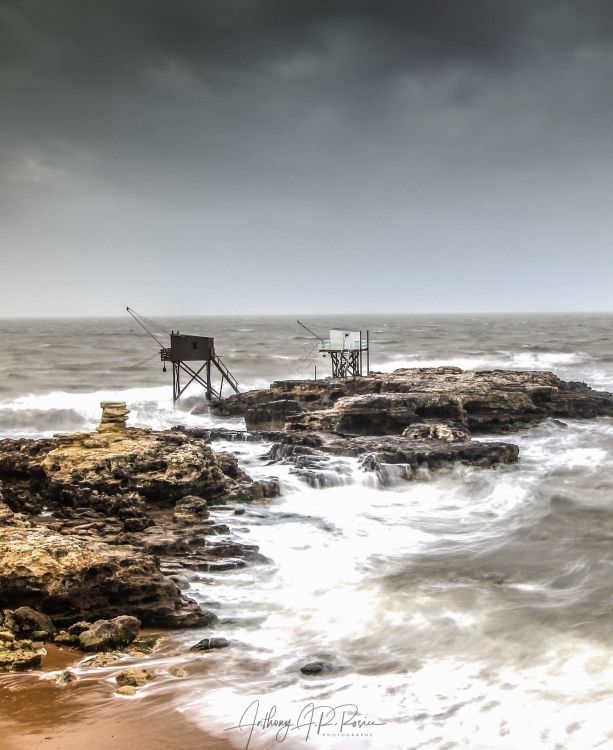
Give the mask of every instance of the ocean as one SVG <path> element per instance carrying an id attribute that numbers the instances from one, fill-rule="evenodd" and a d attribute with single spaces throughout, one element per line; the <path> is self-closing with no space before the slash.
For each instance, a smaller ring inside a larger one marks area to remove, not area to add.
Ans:
<path id="1" fill-rule="evenodd" d="M 250 747 L 397 748 L 577 749 L 613 747 L 613 724 L 609 715 L 613 677 L 613 420 L 603 418 L 590 421 L 551 421 L 503 439 L 520 445 L 520 463 L 492 470 L 457 466 L 409 482 L 391 475 L 383 482 L 352 459 L 338 459 L 316 487 L 263 457 L 270 446 L 254 443 L 220 443 L 215 447 L 234 452 L 250 475 L 280 477 L 281 497 L 248 507 L 242 516 L 223 508 L 212 513 L 241 539 L 257 544 L 269 562 L 223 573 L 194 575 L 188 593 L 221 617 L 220 634 L 234 642 L 232 648 L 207 655 L 207 668 L 184 680 L 159 679 L 149 689 L 167 695 L 168 702 L 209 732 Z M 126 400 L 131 410 L 129 424 L 160 429 L 179 424 L 241 426 L 241 421 L 191 413 L 202 400 L 196 388 L 173 408 L 170 371 L 163 373 L 157 346 L 127 314 L 124 318 L 0 320 L 0 436 L 33 437 L 97 427 L 102 399 Z M 480 369 L 503 368 L 552 370 L 564 379 L 582 381 L 598 389 L 613 390 L 613 315 L 348 316 L 300 318 L 322 336 L 331 327 L 370 330 L 371 370 L 390 371 L 398 367 L 450 365 Z M 329 362 L 316 357 L 315 342 L 290 316 L 158 319 L 163 328 L 215 337 L 216 348 L 244 390 L 280 379 L 328 375 Z M 345 712 L 348 723 L 352 709 L 342 707 L 354 705 L 368 725 L 355 725 L 352 737 L 340 737 L 332 725 Z M 187 651 L 148 659 L 147 667 L 188 666 L 193 656 Z M 335 670 L 315 679 L 302 676 L 300 665 L 320 658 L 333 664 Z M 331 707 L 329 732 L 306 721 L 310 705 Z M 173 634 L 176 645 L 195 643 L 197 630 Z M 263 726 L 227 730 L 250 722 L 256 713 Z M 290 720 L 286 733 L 274 721 Z M 168 335 L 155 331 L 164 344 Z"/>

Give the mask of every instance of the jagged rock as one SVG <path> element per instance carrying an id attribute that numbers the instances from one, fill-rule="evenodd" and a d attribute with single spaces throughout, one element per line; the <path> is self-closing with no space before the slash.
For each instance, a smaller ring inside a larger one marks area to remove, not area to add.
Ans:
<path id="1" fill-rule="evenodd" d="M 10 642 L 0 642 L 0 669 L 21 670 L 30 669 L 40 666 L 42 656 L 45 652 L 39 649 L 34 649 L 31 641 L 25 640 L 17 640 Z"/>
<path id="2" fill-rule="evenodd" d="M 245 422 L 248 430 L 258 429 L 259 430 L 270 430 L 283 429 L 289 417 L 300 415 L 304 410 L 302 406 L 296 400 L 288 399 L 282 399 L 274 401 L 270 401 L 247 408 L 245 415 Z"/>
<path id="3" fill-rule="evenodd" d="M 519 448 L 511 443 L 476 441 L 464 441 L 448 442 L 440 440 L 415 440 L 411 438 L 399 436 L 379 436 L 375 437 L 363 436 L 347 437 L 330 433 L 308 433 L 294 432 L 285 434 L 283 441 L 272 446 L 267 456 L 270 460 L 292 462 L 300 461 L 304 455 L 300 452 L 296 453 L 296 448 L 303 449 L 308 447 L 310 460 L 326 454 L 366 458 L 372 462 L 364 467 L 374 469 L 380 464 L 404 464 L 415 469 L 421 467 L 436 468 L 458 461 L 483 467 L 515 462 L 519 456 Z"/>
<path id="4" fill-rule="evenodd" d="M 209 517 L 207 502 L 202 498 L 190 495 L 182 498 L 176 502 L 173 516 L 173 520 L 177 523 L 184 525 L 188 525 L 201 522 Z"/>
<path id="5" fill-rule="evenodd" d="M 205 441 L 176 430 L 158 432 L 128 427 L 123 433 L 81 433 L 65 435 L 46 440 L 12 439 L 0 440 L 0 482 L 6 476 L 11 482 L 3 485 L 5 500 L 12 511 L 25 509 L 30 513 L 37 513 L 44 503 L 55 507 L 90 508 L 125 519 L 140 518 L 150 504 L 169 506 L 186 495 L 196 495 L 212 501 L 237 492 L 249 493 L 252 485 L 254 495 L 262 491 L 239 467 L 235 457 L 215 453 Z"/>
<path id="6" fill-rule="evenodd" d="M 110 620 L 98 620 L 89 628 L 79 634 L 79 647 L 86 651 L 105 651 L 110 649 L 123 647 L 133 642 L 139 633 L 141 623 L 137 618 L 130 616 L 120 616 Z"/>
<path id="7" fill-rule="evenodd" d="M 190 626 L 209 623 L 215 619 L 213 615 L 202 611 L 194 602 L 183 597 L 175 584 L 160 572 L 158 560 L 126 545 L 119 547 L 67 535 L 54 534 L 43 528 L 20 529 L 11 527 L 3 530 L 0 536 L 0 601 L 9 606 L 17 606 L 26 601 L 62 622 L 69 623 L 85 619 L 111 618 L 126 613 L 136 616 L 147 624 L 172 626 Z"/>
<path id="8" fill-rule="evenodd" d="M 448 442 L 467 441 L 471 439 L 470 433 L 466 426 L 460 424 L 447 422 L 414 423 L 403 431 L 402 436 L 407 437 L 413 440 L 440 440 Z"/>
<path id="9" fill-rule="evenodd" d="M 0 440 L 0 481 L 5 502 L 0 505 L 0 600 L 6 606 L 31 605 L 47 611 L 64 627 L 80 619 L 110 618 L 128 613 L 151 625 L 192 626 L 212 623 L 216 618 L 182 596 L 175 582 L 163 574 L 155 554 L 181 555 L 186 559 L 203 549 L 206 534 L 228 533 L 228 528 L 206 520 L 206 500 L 256 499 L 279 491 L 277 482 L 253 482 L 239 467 L 235 456 L 214 452 L 205 440 L 176 430 L 163 432 L 127 428 L 96 433 L 74 433 L 43 440 Z M 164 509 L 189 496 L 200 498 L 181 503 L 176 510 L 177 524 Z M 59 633 L 55 641 L 72 645 L 75 633 Z M 22 522 L 15 513 L 24 509 L 33 517 Z M 43 508 L 53 508 L 53 515 L 38 516 Z"/>
<path id="10" fill-rule="evenodd" d="M 126 650 L 126 652 L 132 656 L 137 656 L 139 657 L 156 651 L 166 639 L 166 637 L 158 633 L 143 635 L 138 636 Z"/>
<path id="11" fill-rule="evenodd" d="M 563 382 L 551 372 L 494 370 L 484 371 L 466 371 L 454 367 L 398 369 L 392 373 L 372 373 L 367 377 L 313 381 L 278 381 L 266 389 L 237 394 L 210 406 L 219 415 L 243 416 L 251 409 L 264 409 L 267 403 L 283 400 L 295 401 L 307 412 L 328 411 L 341 400 L 353 397 L 398 394 L 421 398 L 425 409 L 437 409 L 436 398 L 443 397 L 442 410 L 427 415 L 439 419 L 451 419 L 467 425 L 472 433 L 507 432 L 549 417 L 560 418 L 589 418 L 613 415 L 613 394 L 593 390 L 583 383 Z M 324 423 L 334 429 L 337 420 L 341 420 L 339 431 L 366 433 L 365 421 L 371 420 L 376 430 L 388 429 L 397 434 L 404 418 L 401 412 L 403 400 L 389 403 L 396 411 L 394 418 L 377 417 L 376 401 L 358 399 L 348 402 Z M 306 428 L 320 430 L 324 418 L 322 414 L 311 422 L 304 421 Z M 453 403 L 462 411 L 458 419 L 452 415 Z M 296 425 L 305 419 L 304 415 L 288 418 Z M 370 417 L 364 409 L 369 402 L 373 406 Z M 423 421 L 424 414 L 420 415 L 416 404 L 417 421 Z"/>
<path id="12" fill-rule="evenodd" d="M 102 653 L 98 653 L 93 657 L 89 657 L 83 661 L 83 665 L 89 668 L 91 667 L 95 668 L 108 666 L 122 659 L 124 655 L 120 652 L 104 652 Z"/>
<path id="13" fill-rule="evenodd" d="M 131 669 L 127 669 L 119 673 L 116 677 L 116 683 L 121 687 L 125 686 L 136 687 L 141 687 L 153 679 L 152 675 L 146 669 L 140 668 L 133 668 Z"/>
<path id="14" fill-rule="evenodd" d="M 0 493 L 0 526 L 9 526 L 7 525 L 25 527 L 29 526 L 29 523 L 25 514 L 13 512 L 5 502 L 4 502 L 2 493 Z"/>

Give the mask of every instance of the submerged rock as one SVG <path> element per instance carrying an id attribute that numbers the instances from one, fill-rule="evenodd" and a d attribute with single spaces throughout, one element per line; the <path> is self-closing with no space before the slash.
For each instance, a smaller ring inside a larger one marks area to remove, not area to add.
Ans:
<path id="1" fill-rule="evenodd" d="M 77 682 L 79 678 L 71 670 L 65 670 L 56 676 L 55 683 L 59 685 L 68 685 Z"/>
<path id="2" fill-rule="evenodd" d="M 308 663 L 301 667 L 301 672 L 306 675 L 312 675 L 319 674 L 323 672 L 325 668 L 324 662 L 318 661 Z"/>
<path id="3" fill-rule="evenodd" d="M 205 638 L 200 641 L 191 647 L 191 650 L 200 651 L 207 651 L 229 647 L 230 643 L 227 639 L 220 637 L 214 637 L 212 638 Z"/>
<path id="4" fill-rule="evenodd" d="M 134 686 L 130 685 L 123 685 L 116 690 L 116 693 L 120 695 L 130 696 L 134 696 L 136 694 L 136 690 Z"/>

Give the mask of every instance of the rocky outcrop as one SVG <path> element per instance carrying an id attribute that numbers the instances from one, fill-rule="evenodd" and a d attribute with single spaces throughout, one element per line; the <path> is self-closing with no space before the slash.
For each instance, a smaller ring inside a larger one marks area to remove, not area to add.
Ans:
<path id="1" fill-rule="evenodd" d="M 459 462 L 484 468 L 517 461 L 519 456 L 518 446 L 508 443 L 465 440 L 417 439 L 400 436 L 364 436 L 346 437 L 328 433 L 292 433 L 287 434 L 271 448 L 267 455 L 269 460 L 293 465 L 295 473 L 301 476 L 311 484 L 321 485 L 321 479 L 332 466 L 330 456 L 346 456 L 359 458 L 364 470 L 376 472 L 383 485 L 396 478 L 409 479 L 416 477 L 420 469 L 434 470 Z M 393 472 L 387 467 L 398 469 Z"/>
<path id="2" fill-rule="evenodd" d="M 108 429 L 117 424 L 109 421 L 100 433 L 71 433 L 45 440 L 0 440 L 0 477 L 5 503 L 13 510 L 35 513 L 44 507 L 69 507 L 92 508 L 124 520 L 131 517 L 133 524 L 142 523 L 142 514 L 147 506 L 170 507 L 177 500 L 188 495 L 197 495 L 211 502 L 237 498 L 254 499 L 263 496 L 265 488 L 250 479 L 239 467 L 235 457 L 216 453 L 205 441 L 174 430 L 161 432 L 132 428 Z"/>
<path id="3" fill-rule="evenodd" d="M 103 416 L 98 432 L 65 434 L 43 440 L 0 440 L 0 602 L 7 607 L 31 606 L 50 614 L 59 625 L 129 615 L 138 618 L 148 625 L 185 626 L 211 624 L 216 618 L 182 595 L 177 585 L 186 581 L 179 571 L 244 566 L 244 559 L 258 555 L 253 546 L 230 543 L 228 527 L 208 520 L 208 503 L 232 500 L 251 500 L 278 493 L 276 481 L 252 481 L 232 455 L 215 452 L 204 439 L 178 431 L 157 432 L 126 427 L 127 410 L 122 402 L 103 402 Z M 75 644 L 81 633 L 65 631 L 56 636 L 64 643 Z M 38 631 L 43 633 L 45 623 L 39 623 Z"/>
<path id="4" fill-rule="evenodd" d="M 0 670 L 23 670 L 35 668 L 40 666 L 42 658 L 45 652 L 43 648 L 34 648 L 32 642 L 27 640 L 17 641 L 4 641 L 0 639 Z"/>
<path id="5" fill-rule="evenodd" d="M 438 420 L 444 419 L 459 423 L 465 422 L 465 415 L 460 400 L 443 394 L 424 394 L 388 393 L 347 397 L 339 398 L 330 409 L 313 411 L 290 417 L 286 422 L 286 429 L 295 431 L 307 430 L 352 435 L 399 435 L 409 426 L 429 419 Z"/>
<path id="6" fill-rule="evenodd" d="M 457 422 L 464 425 L 474 434 L 511 432 L 549 417 L 564 418 L 591 418 L 602 415 L 613 416 L 613 394 L 593 390 L 583 383 L 564 382 L 551 372 L 494 370 L 484 371 L 466 371 L 454 367 L 399 369 L 392 373 L 373 373 L 367 377 L 316 381 L 277 381 L 267 389 L 234 395 L 211 407 L 219 415 L 244 416 L 250 414 L 249 429 L 268 429 L 271 423 L 269 416 L 270 405 L 282 401 L 291 401 L 305 412 L 289 416 L 285 425 L 288 429 L 326 431 L 350 434 L 399 434 L 412 424 L 429 420 Z"/>
<path id="7" fill-rule="evenodd" d="M 305 410 L 298 401 L 290 399 L 279 399 L 253 405 L 246 409 L 245 414 L 245 421 L 247 429 L 272 430 L 283 429 L 285 424 L 289 418 L 298 416 Z"/>
<path id="8" fill-rule="evenodd" d="M 19 607 L 27 601 L 28 605 L 46 613 L 60 624 L 101 618 L 111 618 L 128 613 L 148 624 L 186 626 L 211 623 L 215 616 L 200 610 L 196 604 L 182 595 L 175 583 L 163 574 L 156 559 L 129 546 L 115 546 L 70 535 L 55 534 L 45 527 L 0 528 L 0 601 L 7 607 Z"/>

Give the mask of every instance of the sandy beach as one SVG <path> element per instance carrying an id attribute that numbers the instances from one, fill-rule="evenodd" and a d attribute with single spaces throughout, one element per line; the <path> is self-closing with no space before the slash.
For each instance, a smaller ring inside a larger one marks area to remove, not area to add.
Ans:
<path id="1" fill-rule="evenodd" d="M 171 707 L 163 696 L 144 696 L 134 699 L 117 696 L 104 678 L 84 680 L 70 686 L 58 686 L 51 680 L 39 680 L 36 675 L 12 673 L 0 676 L 0 750 L 34 750 L 38 748 L 49 750 L 108 750 L 119 747 L 129 747 L 133 750 L 225 750 L 233 747 L 228 743 L 209 736 Z M 60 650 L 50 646 L 45 661 L 46 670 L 52 671 L 70 667 L 75 661 L 75 651 Z"/>

